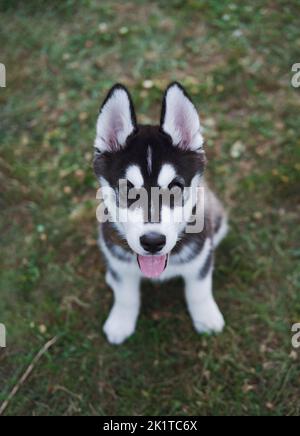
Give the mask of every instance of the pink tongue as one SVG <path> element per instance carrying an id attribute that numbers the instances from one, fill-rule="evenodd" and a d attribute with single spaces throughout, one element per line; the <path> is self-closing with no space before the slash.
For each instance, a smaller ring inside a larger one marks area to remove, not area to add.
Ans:
<path id="1" fill-rule="evenodd" d="M 138 258 L 138 262 L 141 270 L 144 275 L 149 278 L 153 278 L 157 277 L 161 275 L 165 268 L 167 257 L 166 255 L 158 256 L 143 256 L 139 255 Z"/>

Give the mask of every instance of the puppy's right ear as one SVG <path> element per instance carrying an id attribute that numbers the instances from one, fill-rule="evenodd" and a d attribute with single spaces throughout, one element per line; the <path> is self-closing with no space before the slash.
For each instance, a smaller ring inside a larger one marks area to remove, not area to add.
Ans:
<path id="1" fill-rule="evenodd" d="M 94 145 L 96 153 L 97 154 L 107 151 L 108 152 L 114 152 L 119 150 L 125 146 L 128 136 L 135 132 L 137 128 L 136 118 L 135 113 L 130 95 L 126 88 L 123 85 L 117 84 L 111 88 L 100 110 L 97 122 L 97 132 Z"/>

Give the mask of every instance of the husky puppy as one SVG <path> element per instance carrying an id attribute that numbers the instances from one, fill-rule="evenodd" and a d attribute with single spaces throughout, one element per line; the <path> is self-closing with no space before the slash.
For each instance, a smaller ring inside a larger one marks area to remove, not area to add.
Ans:
<path id="1" fill-rule="evenodd" d="M 110 344 L 120 344 L 134 333 L 140 308 L 140 283 L 143 278 L 164 281 L 179 275 L 184 279 L 186 303 L 195 328 L 198 333 L 221 332 L 224 326 L 224 319 L 213 297 L 212 290 L 213 258 L 214 250 L 227 232 L 227 216 L 220 202 L 204 182 L 205 157 L 201 124 L 196 108 L 181 85 L 174 81 L 166 90 L 163 99 L 159 126 L 138 125 L 130 94 L 124 86 L 117 84 L 109 92 L 100 110 L 97 122 L 97 132 L 94 146 L 95 150 L 94 169 L 102 188 L 109 193 L 102 197 L 107 216 L 100 225 L 99 243 L 107 264 L 106 282 L 113 289 L 114 303 L 103 329 Z M 156 188 L 160 193 L 175 192 L 168 202 L 159 196 L 159 201 L 154 204 L 152 192 Z"/>

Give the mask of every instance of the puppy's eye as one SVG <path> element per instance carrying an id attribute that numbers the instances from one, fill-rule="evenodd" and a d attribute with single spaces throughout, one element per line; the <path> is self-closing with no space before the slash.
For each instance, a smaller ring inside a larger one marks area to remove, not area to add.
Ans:
<path id="1" fill-rule="evenodd" d="M 127 180 L 124 179 L 120 180 L 118 185 L 117 189 L 119 192 L 119 193 L 124 195 L 128 193 L 126 192 L 134 188 L 134 185 L 130 182 Z"/>
<path id="2" fill-rule="evenodd" d="M 120 180 L 117 190 L 117 192 L 120 197 L 123 201 L 127 201 L 127 197 L 130 190 L 134 188 L 133 184 L 127 180 Z"/>
<path id="3" fill-rule="evenodd" d="M 175 179 L 169 184 L 168 189 L 170 190 L 174 188 L 179 188 L 182 192 L 184 188 L 184 184 L 183 180 L 179 179 L 175 178 L 177 179 Z"/>
<path id="4" fill-rule="evenodd" d="M 127 189 L 130 190 L 134 188 L 134 186 L 128 179 L 127 181 Z"/>

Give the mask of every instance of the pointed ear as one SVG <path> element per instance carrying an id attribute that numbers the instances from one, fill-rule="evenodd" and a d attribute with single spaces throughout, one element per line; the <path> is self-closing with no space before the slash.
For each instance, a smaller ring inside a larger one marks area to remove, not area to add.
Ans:
<path id="1" fill-rule="evenodd" d="M 106 151 L 112 152 L 120 150 L 126 143 L 127 137 L 137 130 L 136 118 L 131 98 L 129 93 L 123 85 L 117 84 L 111 88 L 100 110 L 97 122 L 97 132 L 94 147 L 95 145 L 96 153 L 100 153 Z"/>
<path id="2" fill-rule="evenodd" d="M 203 142 L 202 130 L 199 117 L 196 109 L 183 87 L 179 83 L 175 82 L 168 86 L 165 92 L 163 100 L 160 125 L 163 132 L 167 133 L 171 138 L 174 146 L 177 146 L 183 150 L 202 150 Z"/>

